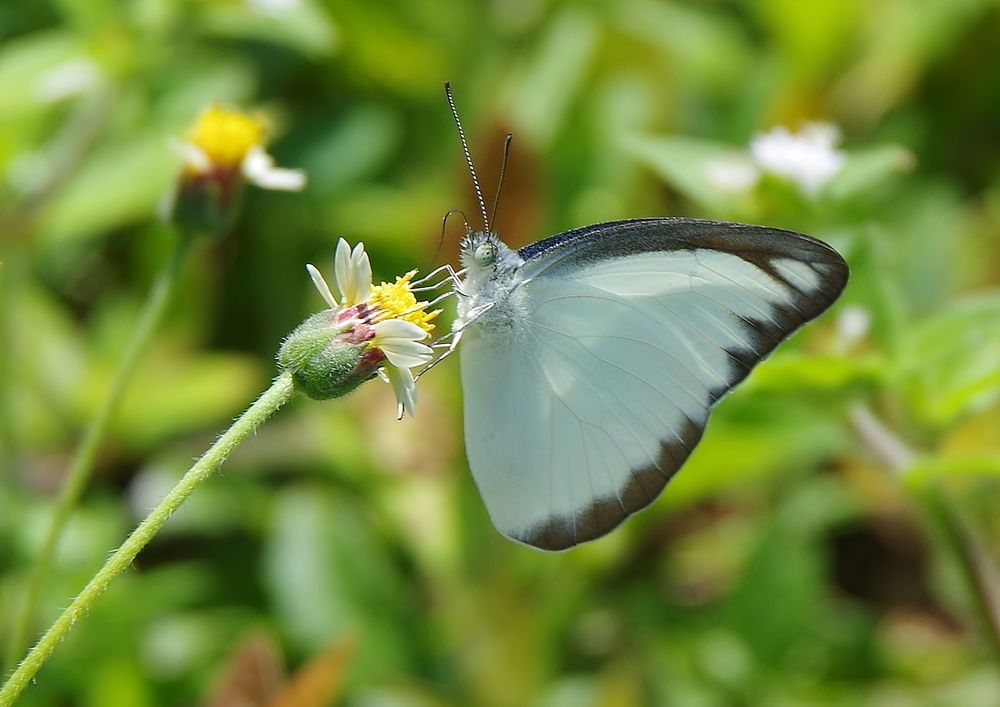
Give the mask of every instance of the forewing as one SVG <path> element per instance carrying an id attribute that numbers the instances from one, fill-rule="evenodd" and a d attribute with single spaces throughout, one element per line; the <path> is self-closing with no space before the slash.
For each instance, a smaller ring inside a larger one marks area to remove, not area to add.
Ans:
<path id="1" fill-rule="evenodd" d="M 828 307 L 846 284 L 847 268 L 838 254 L 823 243 L 793 232 L 723 223 L 658 218 L 606 224 L 548 239 L 522 250 L 524 283 L 507 302 L 497 304 L 503 316 L 486 326 L 472 326 L 462 349 L 466 442 L 471 467 L 494 524 L 508 537 L 548 550 L 561 550 L 602 535 L 653 500 L 700 440 L 710 406 L 737 383 L 787 335 Z"/>

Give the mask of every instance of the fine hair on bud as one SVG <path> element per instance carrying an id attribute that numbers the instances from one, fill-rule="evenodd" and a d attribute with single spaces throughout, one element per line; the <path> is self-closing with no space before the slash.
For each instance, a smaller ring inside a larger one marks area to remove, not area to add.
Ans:
<path id="1" fill-rule="evenodd" d="M 362 383 L 376 376 L 379 365 L 384 358 L 378 350 L 373 350 L 354 336 L 353 329 L 337 323 L 338 312 L 334 310 L 324 310 L 308 318 L 293 331 L 283 342 L 277 354 L 278 367 L 284 371 L 291 371 L 296 388 L 313 399 L 324 400 L 339 397 L 352 391 Z"/>

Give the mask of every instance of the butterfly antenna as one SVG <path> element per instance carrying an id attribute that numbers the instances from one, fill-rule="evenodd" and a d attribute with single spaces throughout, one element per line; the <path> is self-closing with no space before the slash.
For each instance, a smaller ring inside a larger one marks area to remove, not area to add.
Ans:
<path id="1" fill-rule="evenodd" d="M 472 231 L 468 219 L 462 210 L 457 208 L 453 208 L 446 212 L 443 218 L 439 240 L 436 248 L 432 262 L 436 262 L 442 251 L 445 237 L 446 227 L 449 217 L 456 213 L 462 216 L 465 226 L 467 235 Z"/>
<path id="2" fill-rule="evenodd" d="M 512 133 L 507 133 L 505 140 L 503 154 L 500 173 L 499 180 L 494 201 L 490 222 L 495 224 L 503 184 L 508 160 L 510 147 L 512 139 Z"/>
<path id="3" fill-rule="evenodd" d="M 445 87 L 446 97 L 456 125 L 460 139 L 464 155 L 467 162 L 473 185 L 484 221 L 484 226 L 486 231 L 490 231 L 490 222 L 478 180 L 474 168 L 462 125 L 459 118 L 450 87 L 450 83 L 446 82 Z"/>

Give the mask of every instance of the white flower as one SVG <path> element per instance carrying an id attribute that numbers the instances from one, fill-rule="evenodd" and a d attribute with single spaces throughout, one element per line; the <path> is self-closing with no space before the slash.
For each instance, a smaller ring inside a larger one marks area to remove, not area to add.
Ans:
<path id="1" fill-rule="evenodd" d="M 843 348 L 849 348 L 863 339 L 870 331 L 872 318 L 870 312 L 862 306 L 850 305 L 842 309 L 835 323 L 838 336 Z"/>
<path id="2" fill-rule="evenodd" d="M 754 135 L 750 147 L 751 157 L 761 170 L 787 179 L 795 184 L 807 195 L 814 196 L 842 169 L 845 161 L 845 154 L 836 148 L 840 133 L 835 126 L 825 123 L 806 124 L 798 133 L 793 134 L 787 128 L 779 126 L 766 133 Z"/>
<path id="3" fill-rule="evenodd" d="M 306 183 L 306 174 L 301 170 L 277 168 L 272 157 L 264 150 L 265 126 L 260 118 L 235 110 L 215 105 L 205 110 L 188 131 L 179 148 L 187 179 L 210 178 L 224 181 L 231 180 L 233 175 L 239 174 L 249 182 L 266 189 L 288 191 L 302 190 Z"/>
<path id="4" fill-rule="evenodd" d="M 372 274 L 369 257 L 364 249 L 363 243 L 358 243 L 352 251 L 346 242 L 342 237 L 338 242 L 335 257 L 335 275 L 337 288 L 341 294 L 341 305 L 351 306 L 367 301 L 372 284 Z"/>
<path id="5" fill-rule="evenodd" d="M 304 171 L 295 169 L 279 168 L 274 165 L 274 159 L 259 145 L 255 145 L 248 152 L 242 164 L 242 172 L 248 181 L 262 188 L 280 191 L 300 191 L 305 187 L 306 179 Z"/>
<path id="6" fill-rule="evenodd" d="M 753 163 L 740 154 L 731 154 L 710 160 L 704 166 L 704 173 L 709 182 L 721 191 L 734 194 L 741 194 L 746 192 L 756 184 L 759 178 L 759 172 Z"/>
<path id="7" fill-rule="evenodd" d="M 416 271 L 410 272 L 391 283 L 372 284 L 372 273 L 369 258 L 361 242 L 352 249 L 342 237 L 338 242 L 335 254 L 335 286 L 341 297 L 338 301 L 317 268 L 310 264 L 306 266 L 312 280 L 326 303 L 334 310 L 339 310 L 338 323 L 350 327 L 362 342 L 385 358 L 378 371 L 381 377 L 392 385 L 398 404 L 397 412 L 400 419 L 404 412 L 414 413 L 416 398 L 414 377 L 410 369 L 430 363 L 434 351 L 423 342 L 435 327 L 431 322 L 441 311 L 426 312 L 427 303 L 417 301 L 409 285 Z"/>

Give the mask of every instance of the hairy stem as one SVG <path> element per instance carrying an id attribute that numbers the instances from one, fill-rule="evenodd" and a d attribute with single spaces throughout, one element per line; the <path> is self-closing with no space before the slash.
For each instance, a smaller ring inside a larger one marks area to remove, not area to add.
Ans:
<path id="1" fill-rule="evenodd" d="M 166 309 L 189 247 L 190 238 L 181 235 L 176 241 L 172 255 L 154 283 L 136 326 L 120 360 L 109 389 L 81 439 L 61 488 L 42 547 L 28 581 L 22 605 L 13 622 L 5 665 L 8 670 L 24 652 L 35 615 L 37 603 L 49 573 L 60 537 L 91 476 L 100 447 L 131 381 L 141 355 L 146 348 Z"/>
<path id="2" fill-rule="evenodd" d="M 214 473 L 236 446 L 248 437 L 265 421 L 290 399 L 294 389 L 291 372 L 280 373 L 273 383 L 217 440 L 191 468 L 113 554 L 51 626 L 23 660 L 0 690 L 0 707 L 10 707 L 79 619 L 84 617 L 98 598 L 118 575 L 122 573 L 194 490 Z"/>

